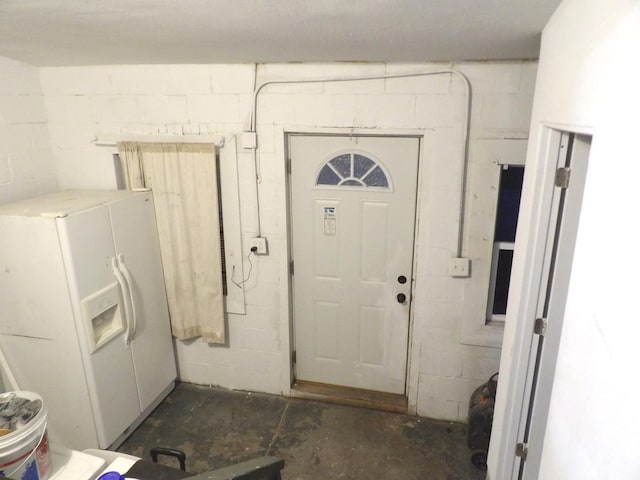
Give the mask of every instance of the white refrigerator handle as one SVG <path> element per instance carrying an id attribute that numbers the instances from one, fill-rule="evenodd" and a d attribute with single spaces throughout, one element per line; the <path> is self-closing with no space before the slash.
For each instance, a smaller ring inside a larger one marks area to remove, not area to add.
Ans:
<path id="1" fill-rule="evenodd" d="M 118 263 L 120 270 L 125 278 L 130 302 L 131 310 L 129 340 L 134 341 L 137 329 L 137 311 L 134 292 L 133 289 L 133 280 L 130 272 L 125 263 L 123 254 L 119 254 L 117 258 L 118 258 Z"/>
<path id="2" fill-rule="evenodd" d="M 115 256 L 112 260 L 112 266 L 113 272 L 118 282 L 121 292 L 123 302 L 124 306 L 124 319 L 126 324 L 125 327 L 126 327 L 124 339 L 126 345 L 128 346 L 130 342 L 130 319 L 131 317 L 128 291 L 126 285 L 126 281 L 121 272 L 118 260 Z"/>

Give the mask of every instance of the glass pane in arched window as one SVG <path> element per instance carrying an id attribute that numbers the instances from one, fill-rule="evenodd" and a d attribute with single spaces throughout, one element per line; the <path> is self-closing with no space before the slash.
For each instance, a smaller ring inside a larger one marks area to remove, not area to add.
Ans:
<path id="1" fill-rule="evenodd" d="M 358 154 L 354 154 L 354 177 L 361 178 L 369 172 L 376 164 L 370 159 L 364 156 Z"/>
<path id="2" fill-rule="evenodd" d="M 343 186 L 363 186 L 363 183 L 360 181 L 353 179 L 343 181 L 340 185 Z"/>
<path id="3" fill-rule="evenodd" d="M 342 178 L 346 178 L 351 176 L 351 155 L 346 154 L 335 157 L 330 162 L 332 166 L 337 170 L 338 174 L 342 176 Z"/>
<path id="4" fill-rule="evenodd" d="M 319 185 L 338 185 L 342 179 L 334 172 L 334 170 L 326 164 L 321 170 L 318 176 L 316 184 Z"/>
<path id="5" fill-rule="evenodd" d="M 387 178 L 385 174 L 379 166 L 376 166 L 363 180 L 366 185 L 369 186 L 384 187 L 388 187 L 388 182 Z"/>

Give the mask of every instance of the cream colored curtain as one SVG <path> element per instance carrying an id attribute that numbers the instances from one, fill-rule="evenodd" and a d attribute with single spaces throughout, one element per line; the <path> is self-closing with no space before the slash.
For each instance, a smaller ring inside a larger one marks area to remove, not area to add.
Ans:
<path id="1" fill-rule="evenodd" d="M 152 189 L 159 234 L 162 260 L 173 335 L 179 339 L 186 339 L 201 336 L 204 341 L 211 343 L 225 343 L 223 296 L 215 146 L 208 144 L 118 143 L 123 172 L 128 190 L 144 187 Z"/>

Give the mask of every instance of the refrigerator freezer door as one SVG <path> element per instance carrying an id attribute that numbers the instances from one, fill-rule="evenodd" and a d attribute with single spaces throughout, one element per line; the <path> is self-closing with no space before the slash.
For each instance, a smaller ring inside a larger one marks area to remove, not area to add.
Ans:
<path id="1" fill-rule="evenodd" d="M 82 355 L 79 345 L 63 259 L 60 249 L 56 220 L 37 217 L 7 216 L 0 215 L 0 303 L 0 345 L 22 390 L 35 391 L 42 396 L 48 411 L 48 431 L 51 441 L 63 443 L 70 447 L 85 448 L 89 445 L 97 445 L 92 408 L 89 401 Z"/>
<path id="2" fill-rule="evenodd" d="M 108 209 L 102 205 L 67 217 L 57 219 L 62 250 L 70 288 L 70 294 L 74 308 L 80 347 L 84 358 L 85 370 L 100 448 L 106 448 L 131 425 L 140 413 L 132 355 L 122 336 L 114 338 L 92 353 L 89 339 L 92 333 L 83 319 L 82 302 L 90 298 L 96 293 L 114 284 L 115 280 L 112 268 L 112 260 L 115 255 L 115 251 Z M 66 381 L 80 381 L 78 378 Z"/>
<path id="3" fill-rule="evenodd" d="M 140 401 L 140 409 L 144 412 L 177 377 L 164 282 L 153 202 L 151 192 L 143 192 L 109 204 L 113 233 L 117 252 L 130 276 L 136 320 L 132 333 L 131 343 Z"/>
<path id="4" fill-rule="evenodd" d="M 59 268 L 60 255 L 57 245 L 57 233 L 54 221 L 37 218 L 28 218 L 16 216 L 0 216 L 0 299 L 0 334 L 18 335 L 32 338 L 51 339 L 56 337 L 55 324 L 49 320 L 52 315 L 56 315 L 66 306 L 65 297 L 61 297 L 55 293 L 66 290 L 66 282 L 59 286 L 56 282 L 64 278 L 64 271 Z"/>

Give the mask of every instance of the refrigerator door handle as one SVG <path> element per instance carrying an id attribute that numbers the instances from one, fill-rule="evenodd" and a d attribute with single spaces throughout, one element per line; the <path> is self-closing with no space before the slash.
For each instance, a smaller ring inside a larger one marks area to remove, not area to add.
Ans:
<path id="1" fill-rule="evenodd" d="M 133 280 L 130 272 L 125 263 L 123 254 L 119 254 L 117 257 L 120 270 L 125 278 L 128 292 L 131 310 L 130 325 L 129 340 L 133 341 L 135 338 L 137 327 L 137 311 L 133 288 Z"/>
<path id="2" fill-rule="evenodd" d="M 126 345 L 128 346 L 130 342 L 130 320 L 131 316 L 130 307 L 128 299 L 128 293 L 126 285 L 126 281 L 119 267 L 118 259 L 115 256 L 112 260 L 112 266 L 113 272 L 116 278 L 120 288 L 121 293 L 124 306 L 124 317 L 126 324 L 126 331 L 124 339 Z"/>

